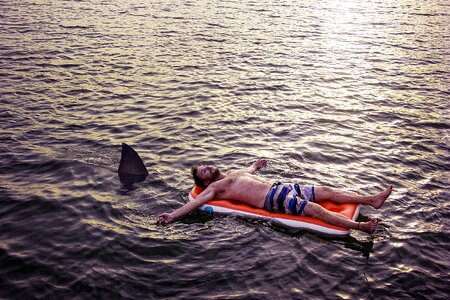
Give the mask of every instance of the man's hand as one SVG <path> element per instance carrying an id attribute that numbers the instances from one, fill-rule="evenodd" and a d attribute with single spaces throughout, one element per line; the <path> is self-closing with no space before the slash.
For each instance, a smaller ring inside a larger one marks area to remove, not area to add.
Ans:
<path id="1" fill-rule="evenodd" d="M 245 170 L 249 173 L 253 174 L 259 169 L 265 166 L 266 166 L 268 161 L 265 159 L 259 158 L 261 159 L 256 160 L 251 167 L 250 167 Z"/>
<path id="2" fill-rule="evenodd" d="M 189 201 L 181 207 L 177 209 L 171 213 L 164 213 L 158 216 L 158 224 L 167 224 L 172 222 L 183 216 L 184 216 L 206 203 L 208 201 L 213 199 L 217 194 L 217 192 L 222 190 L 223 183 L 218 185 L 217 182 L 214 182 L 205 189 L 198 197 L 191 201 Z"/>
<path id="3" fill-rule="evenodd" d="M 259 169 L 266 166 L 268 161 L 265 159 L 260 158 L 260 159 L 257 160 L 254 164 L 255 168 L 258 169 Z"/>
<path id="4" fill-rule="evenodd" d="M 175 220 L 174 219 L 173 215 L 170 213 L 164 213 L 158 216 L 158 224 L 166 224 L 170 223 Z"/>

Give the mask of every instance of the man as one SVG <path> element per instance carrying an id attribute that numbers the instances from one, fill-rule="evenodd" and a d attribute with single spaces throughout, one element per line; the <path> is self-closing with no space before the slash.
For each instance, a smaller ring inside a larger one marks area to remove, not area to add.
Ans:
<path id="1" fill-rule="evenodd" d="M 195 183 L 205 189 L 196 199 L 187 203 L 173 212 L 161 214 L 157 220 L 162 224 L 167 224 L 191 212 L 208 201 L 214 199 L 238 200 L 259 208 L 263 208 L 270 211 L 283 212 L 290 214 L 311 216 L 344 228 L 361 230 L 372 234 L 377 226 L 377 220 L 373 218 L 366 222 L 356 222 L 340 214 L 326 210 L 318 204 L 324 201 L 331 201 L 337 203 L 352 203 L 370 205 L 376 209 L 380 208 L 391 193 L 392 186 L 375 195 L 366 196 L 325 186 L 302 186 L 297 183 L 289 184 L 274 183 L 253 174 L 268 163 L 266 159 L 258 159 L 252 166 L 244 170 L 232 171 L 224 175 L 217 167 L 204 165 L 192 168 L 192 173 Z"/>

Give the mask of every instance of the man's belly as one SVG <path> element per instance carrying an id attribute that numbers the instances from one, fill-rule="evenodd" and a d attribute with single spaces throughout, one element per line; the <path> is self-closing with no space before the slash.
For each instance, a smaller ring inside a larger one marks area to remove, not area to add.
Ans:
<path id="1" fill-rule="evenodd" d="M 232 184 L 230 187 L 220 198 L 224 199 L 241 201 L 259 208 L 263 208 L 264 206 L 265 198 L 267 194 L 270 189 L 271 185 L 267 183 L 257 182 L 259 183 L 243 184 Z"/>

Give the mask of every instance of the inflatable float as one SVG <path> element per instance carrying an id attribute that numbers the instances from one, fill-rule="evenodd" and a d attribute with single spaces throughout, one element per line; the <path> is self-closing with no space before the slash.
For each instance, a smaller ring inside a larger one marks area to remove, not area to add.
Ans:
<path id="1" fill-rule="evenodd" d="M 211 214 L 215 213 L 220 214 L 228 214 L 269 221 L 272 221 L 285 227 L 296 229 L 302 229 L 333 236 L 347 236 L 351 230 L 330 224 L 318 219 L 306 216 L 297 216 L 281 213 L 273 213 L 263 209 L 251 206 L 242 202 L 229 200 L 213 199 L 202 205 L 199 209 Z M 355 221 L 358 216 L 360 208 L 358 204 L 338 204 L 331 202 L 324 202 L 319 204 L 328 210 L 339 213 Z M 189 194 L 189 200 L 192 201 L 203 191 L 202 187 L 194 186 Z"/>

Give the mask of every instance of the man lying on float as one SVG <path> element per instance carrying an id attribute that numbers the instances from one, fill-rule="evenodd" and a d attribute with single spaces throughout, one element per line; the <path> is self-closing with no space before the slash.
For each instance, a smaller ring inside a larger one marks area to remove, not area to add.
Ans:
<path id="1" fill-rule="evenodd" d="M 377 226 L 377 221 L 374 217 L 367 222 L 356 222 L 340 214 L 325 209 L 319 204 L 325 201 L 331 201 L 337 203 L 349 203 L 369 205 L 377 209 L 381 207 L 392 191 L 392 186 L 375 195 L 364 196 L 351 192 L 325 186 L 315 186 L 301 185 L 297 182 L 290 184 L 284 184 L 267 180 L 253 174 L 259 169 L 267 165 L 267 159 L 258 159 L 252 166 L 244 170 L 232 171 L 224 175 L 217 167 L 208 165 L 196 166 L 191 169 L 195 184 L 206 189 L 196 198 L 171 213 L 164 213 L 159 216 L 158 221 L 163 224 L 170 223 L 200 207 L 208 201 L 214 199 L 236 200 L 259 208 L 263 208 L 271 212 L 282 212 L 294 215 L 304 215 L 320 219 L 328 223 L 345 228 L 361 230 L 370 233 L 374 232 Z"/>

